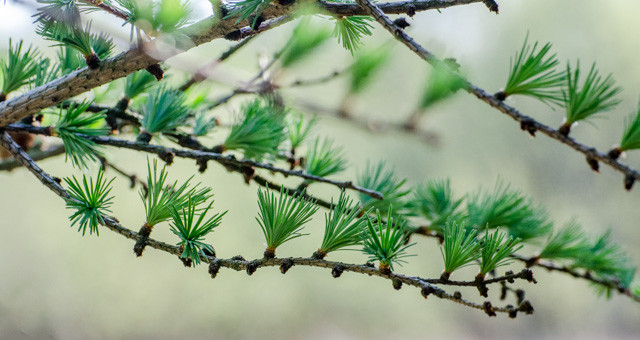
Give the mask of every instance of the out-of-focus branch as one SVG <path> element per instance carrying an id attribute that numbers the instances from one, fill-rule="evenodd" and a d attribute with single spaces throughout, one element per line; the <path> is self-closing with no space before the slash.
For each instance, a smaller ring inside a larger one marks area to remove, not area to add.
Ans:
<path id="1" fill-rule="evenodd" d="M 640 172 L 610 157 L 604 153 L 598 152 L 595 148 L 582 144 L 550 127 L 538 122 L 532 118 L 520 112 L 516 109 L 506 104 L 484 90 L 468 81 L 464 80 L 464 89 L 492 107 L 507 115 L 520 123 L 521 129 L 528 132 L 533 136 L 538 131 L 570 147 L 574 150 L 584 155 L 591 168 L 598 171 L 598 161 L 609 165 L 611 168 L 624 174 L 624 186 L 629 191 L 636 180 L 640 180 Z M 367 14 L 373 17 L 399 41 L 424 60 L 434 66 L 439 66 L 449 68 L 449 66 L 419 44 L 392 21 L 374 4 L 369 0 L 357 0 L 357 3 L 365 10 Z"/>
<path id="2" fill-rule="evenodd" d="M 30 157 L 35 161 L 37 161 L 53 157 L 64 154 L 65 150 L 64 145 L 60 144 L 46 149 L 47 150 L 34 150 L 29 153 Z M 15 158 L 12 158 L 4 161 L 0 162 L 0 171 L 10 171 L 23 165 Z"/>

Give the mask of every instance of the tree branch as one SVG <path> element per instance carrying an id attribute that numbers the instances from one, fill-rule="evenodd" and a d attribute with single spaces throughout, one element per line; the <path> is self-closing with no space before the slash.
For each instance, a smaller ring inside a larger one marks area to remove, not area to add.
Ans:
<path id="1" fill-rule="evenodd" d="M 258 259 L 249 261 L 237 256 L 230 259 L 223 259 L 201 255 L 201 261 L 210 263 L 209 271 L 213 278 L 222 266 L 239 271 L 244 270 L 251 275 L 257 268 L 279 266 L 283 274 L 294 265 L 325 268 L 331 269 L 334 277 L 338 277 L 345 271 L 381 277 L 392 281 L 394 288 L 398 289 L 404 284 L 420 288 L 422 296 L 426 298 L 431 295 L 448 300 L 476 309 L 485 311 L 489 315 L 494 317 L 496 312 L 507 313 L 513 317 L 520 311 L 530 314 L 533 310 L 529 302 L 523 302 L 517 309 L 510 306 L 502 307 L 493 307 L 490 302 L 486 301 L 482 305 L 463 299 L 460 293 L 450 294 L 428 281 L 440 282 L 440 279 L 431 280 L 394 273 L 384 273 L 372 266 L 351 264 L 310 258 L 286 258 Z M 46 186 L 57 195 L 66 200 L 70 199 L 69 195 L 59 182 L 44 171 L 16 144 L 6 132 L 2 132 L 0 139 L 0 144 L 6 148 Z M 132 240 L 138 240 L 139 234 L 121 225 L 115 217 L 102 216 L 104 226 Z M 148 246 L 180 257 L 182 252 L 179 246 L 174 246 L 150 238 L 146 241 Z M 512 280 L 516 278 L 521 278 L 522 273 L 494 279 L 490 283 Z M 465 286 L 477 285 L 472 282 L 466 283 L 450 281 L 441 284 Z"/>
<path id="2" fill-rule="evenodd" d="M 0 103 L 0 127 L 16 122 L 47 107 L 54 106 L 65 100 L 100 86 L 157 63 L 156 59 L 148 55 L 143 51 L 155 49 L 155 42 L 151 41 L 140 48 L 134 48 L 115 57 L 101 62 L 100 67 L 96 69 L 82 68 L 64 76 L 4 102 Z M 262 14 L 266 21 L 256 31 L 237 23 L 237 18 L 219 19 L 210 17 L 183 29 L 179 33 L 192 40 L 189 48 L 220 38 L 232 40 L 239 40 L 277 26 L 292 19 L 290 15 L 294 6 L 287 6 L 273 5 L 265 9 Z M 477 2 L 481 0 L 426 0 L 415 2 L 416 10 L 421 10 L 437 9 Z M 356 15 L 360 12 L 351 5 L 339 4 L 335 7 L 331 6 L 328 12 L 341 15 Z M 184 50 L 174 48 L 169 50 L 163 48 L 165 59 L 180 53 Z M 390 8 L 398 8 L 393 6 L 389 3 Z M 409 2 L 404 4 L 409 7 Z"/>
<path id="3" fill-rule="evenodd" d="M 631 168 L 608 156 L 607 154 L 599 152 L 594 147 L 589 147 L 576 141 L 572 138 L 563 135 L 554 129 L 538 122 L 532 118 L 523 114 L 516 109 L 506 104 L 476 85 L 461 77 L 464 82 L 463 88 L 468 92 L 474 95 L 479 99 L 519 122 L 522 129 L 533 135 L 538 131 L 570 147 L 586 156 L 587 161 L 595 171 L 597 167 L 590 164 L 593 162 L 602 162 L 625 175 L 624 182 L 626 189 L 629 191 L 634 181 L 640 180 L 640 172 Z M 369 0 L 356 0 L 358 4 L 364 8 L 368 15 L 373 17 L 398 40 L 424 60 L 434 66 L 439 66 L 451 69 L 446 63 L 440 60 L 416 42 L 399 27 L 392 22 L 378 7 Z"/>

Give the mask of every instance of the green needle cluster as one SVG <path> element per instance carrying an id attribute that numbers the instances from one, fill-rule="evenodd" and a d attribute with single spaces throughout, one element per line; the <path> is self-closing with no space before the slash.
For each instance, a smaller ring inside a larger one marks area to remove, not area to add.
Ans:
<path id="1" fill-rule="evenodd" d="M 445 269 L 441 277 L 444 280 L 448 280 L 451 274 L 458 269 L 473 264 L 480 256 L 481 244 L 476 240 L 477 230 L 466 228 L 464 224 L 453 221 L 448 221 L 444 229 L 444 239 L 443 244 L 440 248 L 444 261 Z"/>
<path id="2" fill-rule="evenodd" d="M 441 234 L 445 233 L 445 227 L 448 221 L 453 221 L 457 222 L 462 220 L 464 215 L 459 209 L 462 203 L 463 199 L 456 199 L 450 185 L 450 180 L 428 180 L 427 182 L 414 187 L 413 191 L 412 204 L 419 215 L 421 215 L 429 221 L 429 229 Z"/>
<path id="3" fill-rule="evenodd" d="M 94 233 L 99 234 L 98 225 L 104 223 L 103 216 L 112 211 L 108 210 L 112 203 L 113 197 L 109 195 L 111 190 L 110 186 L 114 179 L 107 181 L 104 177 L 104 172 L 100 171 L 95 179 L 87 178 L 84 174 L 81 184 L 75 177 L 69 178 L 65 178 L 68 188 L 69 197 L 66 201 L 66 207 L 70 209 L 77 210 L 70 217 L 72 228 L 76 223 L 79 224 L 78 231 L 82 231 L 83 237 L 88 229 L 90 234 Z"/>
<path id="4" fill-rule="evenodd" d="M 281 63 L 283 68 L 289 67 L 295 63 L 300 61 L 314 52 L 329 38 L 330 34 L 328 30 L 321 26 L 319 27 L 311 24 L 309 19 L 303 19 L 301 23 L 294 29 L 292 36 L 288 42 L 280 58 Z"/>
<path id="5" fill-rule="evenodd" d="M 363 252 L 368 255 L 371 261 L 379 261 L 379 268 L 381 272 L 386 273 L 393 271 L 393 264 L 399 264 L 406 263 L 405 258 L 413 255 L 406 254 L 406 250 L 416 243 L 407 244 L 407 239 L 408 235 L 403 224 L 396 221 L 392 216 L 392 211 L 389 207 L 386 221 L 383 221 L 379 210 L 376 210 L 376 218 L 372 221 L 370 217 L 366 214 L 367 227 L 366 236 L 364 239 Z"/>
<path id="6" fill-rule="evenodd" d="M 580 65 L 578 61 L 573 72 L 571 66 L 567 64 L 566 72 L 567 84 L 567 88 L 562 91 L 566 114 L 566 122 L 557 130 L 562 134 L 566 136 L 570 133 L 571 127 L 575 122 L 582 121 L 595 116 L 596 115 L 610 110 L 621 102 L 615 96 L 621 92 L 621 87 L 615 86 L 615 82 L 611 74 L 608 75 L 604 78 L 599 74 L 595 63 L 591 66 L 590 70 L 582 84 L 580 82 Z"/>
<path id="7" fill-rule="evenodd" d="M 482 246 L 480 260 L 481 258 L 480 272 L 477 277 L 483 280 L 487 273 L 499 267 L 507 265 L 511 263 L 510 256 L 521 248 L 520 239 L 509 236 L 509 237 L 498 229 L 494 232 L 487 232 L 481 241 Z"/>
<path id="8" fill-rule="evenodd" d="M 0 70 L 2 78 L 2 85 L 0 93 L 0 102 L 5 101 L 8 94 L 16 90 L 25 85 L 32 83 L 36 78 L 39 63 L 38 59 L 40 54 L 35 48 L 29 47 L 23 52 L 23 42 L 21 41 L 14 46 L 11 40 L 9 40 L 8 58 L 0 60 Z"/>
<path id="9" fill-rule="evenodd" d="M 246 158 L 258 160 L 265 158 L 274 158 L 278 153 L 278 149 L 281 143 L 287 139 L 286 125 L 284 120 L 285 116 L 282 110 L 267 102 L 258 99 L 243 105 L 242 110 L 243 114 L 237 123 L 232 127 L 229 135 L 221 147 L 221 151 L 228 150 L 242 150 Z"/>
<path id="10" fill-rule="evenodd" d="M 141 121 L 142 132 L 138 135 L 138 141 L 148 143 L 154 134 L 163 133 L 172 133 L 185 124 L 188 117 L 194 113 L 185 105 L 185 97 L 183 93 L 170 88 L 163 84 L 155 88 L 150 94 L 142 108 L 143 117 Z"/>
<path id="11" fill-rule="evenodd" d="M 625 124 L 624 133 L 621 139 L 620 146 L 613 149 L 609 152 L 609 156 L 616 160 L 620 156 L 622 152 L 629 150 L 633 150 L 640 149 L 640 103 L 639 101 L 637 112 L 634 117 L 632 116 L 628 117 Z"/>
<path id="12" fill-rule="evenodd" d="M 310 221 L 312 215 L 316 212 L 318 208 L 313 201 L 303 198 L 304 192 L 298 195 L 290 196 L 282 186 L 278 198 L 274 193 L 260 189 L 258 191 L 258 196 L 259 214 L 257 220 L 262 230 L 266 240 L 267 247 L 264 253 L 265 258 L 274 258 L 277 247 L 290 240 L 306 235 L 301 233 L 304 224 Z"/>
<path id="13" fill-rule="evenodd" d="M 321 140 L 320 138 L 316 138 L 312 147 L 307 154 L 304 163 L 306 173 L 320 177 L 325 177 L 344 171 L 347 165 L 343 149 L 334 146 L 332 141 L 328 139 Z"/>
<path id="14" fill-rule="evenodd" d="M 181 239 L 178 244 L 183 250 L 181 258 L 192 262 L 195 266 L 201 262 L 200 256 L 204 249 L 210 254 L 215 254 L 214 250 L 212 246 L 203 242 L 204 238 L 208 234 L 215 228 L 220 225 L 222 217 L 226 214 L 226 210 L 223 214 L 215 214 L 206 219 L 206 216 L 213 204 L 213 200 L 205 209 L 198 209 L 199 202 L 195 201 L 189 196 L 186 207 L 180 211 L 174 207 L 170 207 L 170 212 L 172 220 L 171 227 L 171 231 Z M 197 213 L 199 216 L 195 219 Z"/>
<path id="15" fill-rule="evenodd" d="M 302 113 L 292 112 L 287 115 L 286 120 L 289 141 L 290 141 L 292 154 L 296 152 L 295 151 L 304 141 L 309 136 L 311 131 L 317 120 L 315 117 L 305 123 Z"/>
<path id="16" fill-rule="evenodd" d="M 102 113 L 85 112 L 93 102 L 83 102 L 79 103 L 70 103 L 67 109 L 60 109 L 60 118 L 55 126 L 54 131 L 62 140 L 65 146 L 66 159 L 70 159 L 74 167 L 87 168 L 89 163 L 96 161 L 101 154 L 100 148 L 93 142 L 83 136 L 100 136 L 109 134 L 109 128 L 105 127 L 104 121 L 105 115 Z"/>
<path id="17" fill-rule="evenodd" d="M 358 185 L 382 193 L 384 198 L 379 200 L 362 193 L 358 193 L 364 210 L 375 209 L 379 210 L 384 214 L 391 210 L 395 211 L 396 214 L 405 215 L 411 213 L 409 205 L 404 199 L 411 191 L 403 189 L 406 179 L 401 180 L 395 177 L 393 169 L 388 169 L 386 163 L 380 161 L 376 166 L 368 163 L 366 169 L 357 178 Z"/>
<path id="18" fill-rule="evenodd" d="M 552 46 L 549 42 L 547 43 L 538 50 L 538 42 L 535 42 L 532 46 L 528 44 L 528 35 L 520 51 L 516 53 L 515 58 L 511 60 L 511 65 L 508 80 L 504 90 L 495 95 L 499 100 L 503 100 L 507 97 L 513 95 L 523 95 L 536 98 L 548 104 L 561 104 L 563 100 L 560 87 L 564 85 L 566 78 L 564 73 L 554 69 L 559 64 L 555 54 L 548 55 Z"/>
<path id="19" fill-rule="evenodd" d="M 356 203 L 349 198 L 343 189 L 341 192 L 337 205 L 333 206 L 333 200 L 331 201 L 333 208 L 329 212 L 325 214 L 325 230 L 322 244 L 318 250 L 314 253 L 314 258 L 322 259 L 330 252 L 361 244 L 365 230 L 366 220 L 364 217 L 359 217 L 363 212 Z"/>
<path id="20" fill-rule="evenodd" d="M 349 16 L 347 17 L 335 17 L 335 27 L 332 33 L 333 36 L 337 37 L 339 43 L 341 43 L 344 48 L 350 52 L 352 57 L 362 45 L 362 40 L 364 36 L 371 36 L 373 27 L 371 23 L 373 19 L 367 16 Z"/>

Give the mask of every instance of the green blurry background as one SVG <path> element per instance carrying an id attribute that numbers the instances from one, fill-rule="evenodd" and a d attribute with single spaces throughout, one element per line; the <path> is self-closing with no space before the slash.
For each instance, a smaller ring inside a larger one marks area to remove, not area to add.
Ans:
<path id="1" fill-rule="evenodd" d="M 260 269 L 252 276 L 225 269 L 212 281 L 203 266 L 187 269 L 173 256 L 148 248 L 142 258 L 134 258 L 132 242 L 103 228 L 99 236 L 83 237 L 70 226 L 63 202 L 22 169 L 0 174 L 0 239 L 0 338 L 98 339 L 103 338 L 259 338 L 361 339 L 411 338 L 633 338 L 640 334 L 640 307 L 628 298 L 614 296 L 610 301 L 598 297 L 587 283 L 535 268 L 538 285 L 523 284 L 536 311 L 533 316 L 488 318 L 484 313 L 432 297 L 425 301 L 416 289 L 393 290 L 389 281 L 347 273 L 335 280 L 327 270 L 295 267 L 284 276 L 276 269 Z M 440 134 L 440 147 L 427 146 L 415 137 L 397 133 L 373 134 L 331 117 L 321 118 L 317 135 L 329 135 L 345 148 L 351 168 L 339 178 L 353 178 L 368 160 L 384 159 L 395 166 L 397 173 L 414 185 L 428 178 L 450 178 L 458 194 L 472 192 L 479 187 L 492 187 L 499 177 L 530 194 L 535 201 L 547 207 L 558 224 L 576 216 L 590 233 L 599 234 L 611 227 L 613 239 L 624 245 L 636 263 L 640 263 L 638 220 L 640 216 L 640 189 L 628 193 L 622 189 L 622 175 L 605 167 L 598 176 L 590 171 L 582 156 L 543 136 L 532 139 L 513 121 L 469 95 L 463 93 L 430 109 L 421 127 Z M 456 58 L 471 81 L 493 93 L 505 84 L 510 57 L 519 49 L 528 31 L 531 39 L 552 42 L 561 60 L 580 60 L 584 66 L 596 61 L 604 74 L 612 72 L 624 90 L 622 104 L 593 127 L 585 123 L 573 129 L 572 136 L 603 151 L 619 141 L 625 117 L 636 110 L 640 91 L 640 1 L 603 1 L 500 0 L 500 16 L 489 13 L 482 3 L 415 15 L 407 32 L 438 56 Z M 211 162 L 206 174 L 196 174 L 196 179 L 214 188 L 217 211 L 229 210 L 221 226 L 208 238 L 220 256 L 261 257 L 265 245 L 257 221 L 256 184 L 245 185 L 242 178 Z M 366 43 L 373 47 L 387 43 L 394 57 L 353 107 L 359 116 L 400 122 L 416 105 L 430 68 L 403 46 L 390 40 L 388 32 L 378 29 Z M 256 39 L 219 69 L 219 79 L 248 79 L 257 71 L 256 55 L 274 53 L 288 37 L 293 24 L 287 24 Z M 333 40 L 318 54 L 280 75 L 283 82 L 322 75 L 348 66 L 352 58 Z M 46 45 L 34 35 L 29 14 L 10 2 L 0 6 L 0 41 L 5 49 L 9 37 Z M 136 190 L 128 189 L 128 181 L 119 177 L 115 182 L 116 201 L 112 211 L 124 225 L 137 230 L 143 222 L 144 211 Z M 411 251 L 418 255 L 398 271 L 419 276 L 438 277 L 442 269 L 441 255 L 434 240 L 420 239 Z M 340 77 L 328 85 L 284 91 L 286 98 L 299 97 L 325 107 L 337 107 L 348 82 Z M 323 217 L 321 211 L 307 228 L 311 234 L 278 248 L 279 256 L 309 256 L 322 240 Z M 192 69 L 219 55 L 232 43 L 218 39 L 169 62 L 176 69 Z M 510 104 L 554 127 L 562 124 L 563 112 L 524 98 L 514 98 Z M 144 176 L 146 155 L 111 149 L 108 154 L 114 163 Z M 44 169 L 59 177 L 81 173 L 59 158 L 40 162 Z M 192 161 L 177 160 L 170 168 L 170 178 L 186 178 L 196 170 Z M 356 251 L 330 255 L 332 259 L 364 263 L 365 256 Z M 314 183 L 310 191 L 324 198 L 338 195 L 334 187 Z M 170 242 L 177 242 L 166 226 L 157 227 L 153 237 Z M 228 122 L 242 98 L 217 111 Z M 213 82 L 210 98 L 227 94 L 230 87 Z M 624 161 L 640 169 L 640 153 L 631 152 Z M 114 18 L 101 17 L 110 22 L 96 22 L 94 27 L 119 27 Z M 125 47 L 129 32 L 120 29 L 116 36 L 121 47 Z M 477 269 L 469 268 L 454 277 L 471 278 Z M 298 181 L 276 176 L 276 181 L 297 185 Z M 468 289 L 462 295 L 476 299 L 477 293 Z"/>

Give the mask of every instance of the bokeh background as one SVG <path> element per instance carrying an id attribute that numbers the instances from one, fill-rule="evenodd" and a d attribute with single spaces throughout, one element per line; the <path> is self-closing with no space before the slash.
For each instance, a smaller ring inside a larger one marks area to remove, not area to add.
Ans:
<path id="1" fill-rule="evenodd" d="M 225 269 L 212 281 L 203 266 L 185 269 L 175 257 L 149 248 L 141 259 L 132 254 L 133 243 L 105 229 L 98 236 L 83 236 L 70 227 L 63 201 L 41 186 L 30 173 L 20 169 L 0 175 L 0 338 L 105 339 L 187 338 L 336 339 L 437 338 L 636 338 L 640 332 L 640 307 L 629 299 L 617 295 L 609 300 L 597 296 L 587 283 L 536 269 L 537 285 L 523 285 L 537 312 L 530 316 L 488 318 L 484 313 L 434 298 L 425 301 L 416 289 L 393 290 L 389 281 L 347 273 L 335 280 L 327 270 L 295 267 L 284 276 L 276 269 L 260 269 L 252 276 Z M 332 117 L 321 117 L 316 136 L 328 135 L 345 148 L 351 168 L 339 178 L 354 178 L 368 161 L 386 160 L 412 185 L 430 178 L 449 178 L 460 195 L 494 185 L 498 177 L 531 195 L 536 202 L 546 206 L 558 225 L 575 216 L 592 235 L 611 229 L 613 239 L 624 246 L 635 263 L 640 263 L 639 247 L 640 191 L 624 192 L 621 174 L 604 167 L 599 175 L 592 173 L 582 156 L 542 135 L 532 140 L 514 121 L 465 93 L 431 108 L 420 127 L 440 135 L 440 146 L 429 146 L 416 137 L 400 133 L 371 133 Z M 528 32 L 533 40 L 551 41 L 561 61 L 580 59 L 584 67 L 596 61 L 604 74 L 611 72 L 624 90 L 621 104 L 593 126 L 583 124 L 572 130 L 572 137 L 605 151 L 621 137 L 624 119 L 636 109 L 640 92 L 640 28 L 638 0 L 500 1 L 500 15 L 489 13 L 482 3 L 416 14 L 406 32 L 439 57 L 455 57 L 470 80 L 489 91 L 498 91 L 506 80 L 510 58 L 520 47 Z M 379 28 L 365 45 L 392 49 L 392 60 L 353 105 L 358 116 L 400 122 L 415 108 L 430 68 Z M 222 226 L 208 238 L 220 256 L 260 257 L 265 245 L 257 223 L 256 184 L 245 185 L 242 178 L 211 162 L 207 172 L 194 177 L 215 189 L 216 211 L 229 210 Z M 233 81 L 250 78 L 257 71 L 257 55 L 270 55 L 282 46 L 295 24 L 291 23 L 265 33 L 220 67 L 209 87 L 211 99 L 227 94 Z M 9 38 L 22 39 L 44 48 L 49 45 L 34 34 L 29 2 L 0 4 L 0 49 L 6 49 Z M 333 40 L 318 53 L 281 75 L 281 83 L 323 75 L 348 66 L 353 59 Z M 143 223 L 144 211 L 136 190 L 129 189 L 127 180 L 119 177 L 115 182 L 116 201 L 112 211 L 124 225 L 136 230 Z M 410 250 L 418 255 L 399 271 L 422 276 L 439 276 L 443 265 L 436 242 L 422 239 Z M 286 98 L 302 98 L 327 108 L 338 107 L 348 83 L 344 77 L 325 85 L 283 92 Z M 213 59 L 232 44 L 218 39 L 168 61 L 174 70 L 190 70 Z M 308 228 L 310 235 L 278 248 L 279 256 L 309 256 L 322 239 L 323 217 L 320 211 Z M 524 112 L 554 127 L 562 123 L 563 112 L 525 98 L 515 98 L 510 102 Z M 144 176 L 146 156 L 129 151 L 107 150 L 112 162 Z M 97 16 L 93 27 L 112 31 L 121 50 L 127 47 L 128 31 L 111 17 Z M 42 167 L 58 177 L 81 174 L 60 157 L 40 162 Z M 170 168 L 170 178 L 186 178 L 196 171 L 192 161 L 177 160 Z M 334 187 L 314 183 L 310 191 L 324 198 L 338 195 Z M 215 112 L 229 122 L 244 97 Z M 365 256 L 356 252 L 331 255 L 333 259 L 363 263 Z M 165 226 L 158 226 L 153 237 L 170 242 L 177 242 Z M 640 154 L 631 152 L 624 161 L 640 169 Z M 459 278 L 472 278 L 475 268 L 455 274 Z M 276 176 L 275 180 L 294 185 L 297 181 Z M 176 83 L 186 76 L 173 71 Z M 466 297 L 477 297 L 473 290 L 462 292 Z M 198 13 L 206 16 L 208 8 L 204 5 Z M 212 139 L 225 135 L 222 129 Z"/>

